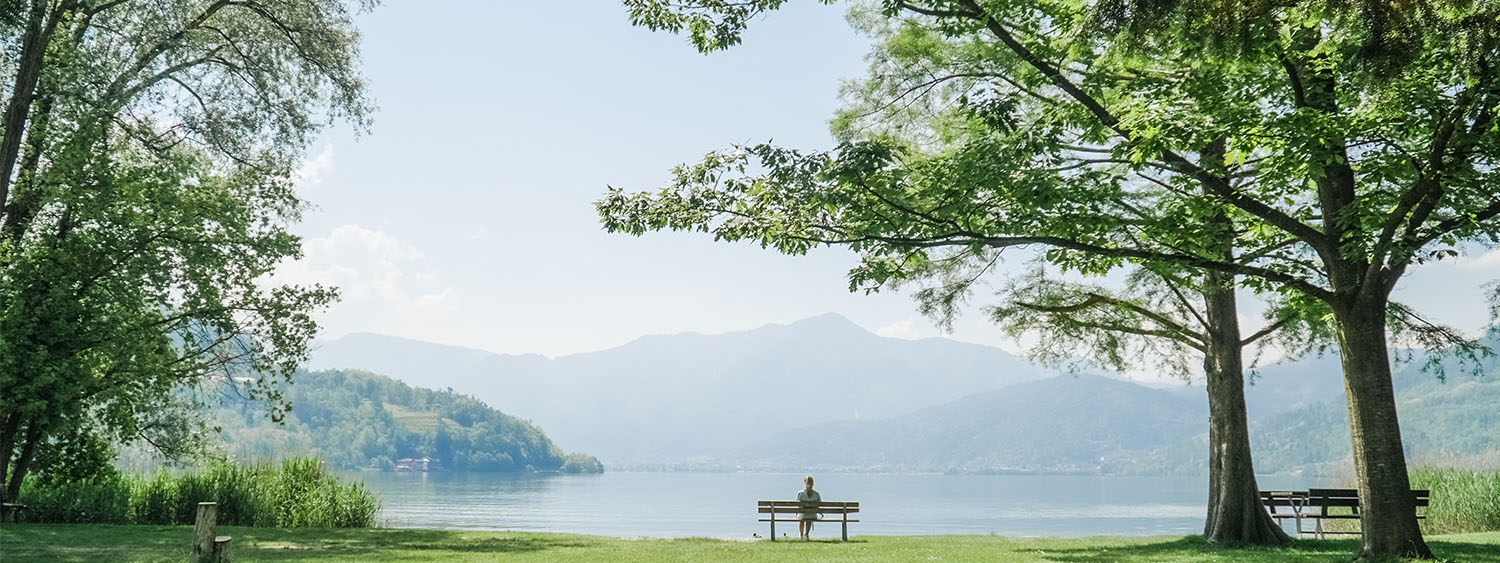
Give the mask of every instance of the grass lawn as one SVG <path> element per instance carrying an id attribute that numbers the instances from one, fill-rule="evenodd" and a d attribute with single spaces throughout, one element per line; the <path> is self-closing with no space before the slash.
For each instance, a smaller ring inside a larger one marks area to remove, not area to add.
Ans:
<path id="1" fill-rule="evenodd" d="M 233 536 L 233 561 L 496 561 L 776 561 L 922 561 L 1183 562 L 1346 562 L 1354 547 L 1353 540 L 1303 540 L 1286 549 L 1232 549 L 1207 544 L 1196 537 L 1151 537 L 1019 538 L 971 535 L 943 536 L 855 536 L 850 544 L 834 540 L 749 542 L 703 539 L 629 539 L 571 534 L 384 529 L 281 529 L 221 527 L 219 533 Z M 186 559 L 191 531 L 189 526 L 147 526 L 10 524 L 0 527 L 0 562 L 59 561 L 179 562 Z M 1500 532 L 1430 537 L 1429 543 L 1439 557 L 1451 561 L 1500 563 Z"/>

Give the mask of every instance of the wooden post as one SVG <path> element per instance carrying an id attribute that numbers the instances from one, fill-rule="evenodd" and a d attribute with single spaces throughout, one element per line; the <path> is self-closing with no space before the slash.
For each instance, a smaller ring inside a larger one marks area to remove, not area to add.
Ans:
<path id="1" fill-rule="evenodd" d="M 192 562 L 197 563 L 209 563 L 215 561 L 214 556 L 217 504 L 213 502 L 200 502 L 197 509 L 192 550 Z"/>
<path id="2" fill-rule="evenodd" d="M 775 529 L 776 517 L 776 512 L 775 503 L 773 502 L 770 506 L 770 538 L 772 542 L 776 541 Z"/>
<path id="3" fill-rule="evenodd" d="M 842 540 L 846 543 L 848 540 L 847 528 L 848 520 L 848 505 L 846 504 L 841 505 L 842 523 Z"/>

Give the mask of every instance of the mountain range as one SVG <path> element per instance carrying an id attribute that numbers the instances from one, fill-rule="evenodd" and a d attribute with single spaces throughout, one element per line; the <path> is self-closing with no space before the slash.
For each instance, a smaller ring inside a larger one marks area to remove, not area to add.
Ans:
<path id="1" fill-rule="evenodd" d="M 1044 378 L 1047 373 L 1000 349 L 945 339 L 906 340 L 880 337 L 837 315 L 824 315 L 793 323 L 719 335 L 686 334 L 644 337 L 613 349 L 553 358 L 531 355 L 502 355 L 369 334 L 355 334 L 320 344 L 309 364 L 309 369 L 362 369 L 394 377 L 412 385 L 467 393 L 506 413 L 532 420 L 559 443 L 597 456 L 610 465 L 712 459 L 782 430 L 835 420 L 887 418 L 1019 382 Z"/>
<path id="2" fill-rule="evenodd" d="M 312 369 L 359 368 L 389 375 L 416 386 L 446 388 L 471 395 L 507 413 L 532 420 L 561 445 L 594 454 L 613 467 L 772 470 L 1173 473 L 1201 471 L 1206 459 L 1206 402 L 1201 385 L 1157 382 L 1149 386 L 1113 377 L 1052 374 L 1000 349 L 944 339 L 906 340 L 881 337 L 833 314 L 793 323 L 718 335 L 685 334 L 646 337 L 613 349 L 554 358 L 505 355 L 369 334 L 355 334 L 321 344 L 314 354 Z M 1331 472 L 1349 453 L 1338 357 L 1330 356 L 1270 365 L 1258 370 L 1246 392 L 1257 465 L 1262 472 Z M 1408 364 L 1396 376 L 1404 432 L 1412 455 L 1468 455 L 1495 450 L 1499 441 L 1500 379 L 1455 373 L 1444 383 Z M 1482 372 L 1500 372 L 1492 361 Z"/>

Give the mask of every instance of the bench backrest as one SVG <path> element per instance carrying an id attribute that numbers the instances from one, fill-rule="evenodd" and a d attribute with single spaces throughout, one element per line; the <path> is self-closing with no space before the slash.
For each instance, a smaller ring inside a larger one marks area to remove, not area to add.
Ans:
<path id="1" fill-rule="evenodd" d="M 829 501 L 785 501 L 763 500 L 757 502 L 758 514 L 800 514 L 806 511 L 814 511 L 826 514 L 851 514 L 859 512 L 859 502 Z"/>
<path id="2" fill-rule="evenodd" d="M 1310 504 L 1323 508 L 1325 512 L 1331 507 L 1348 507 L 1357 513 L 1359 505 L 1359 498 L 1356 490 L 1352 489 L 1308 489 Z"/>
<path id="3" fill-rule="evenodd" d="M 1359 507 L 1359 499 L 1357 489 L 1309 489 L 1308 493 L 1310 500 L 1313 504 L 1322 504 L 1328 506 L 1346 506 Z M 1412 489 L 1411 493 L 1416 506 L 1430 506 L 1430 490 Z"/>
<path id="4" fill-rule="evenodd" d="M 1360 511 L 1360 501 L 1357 490 L 1351 489 L 1308 489 L 1308 505 L 1318 508 L 1324 516 L 1330 515 L 1330 509 L 1336 507 L 1347 507 L 1352 515 L 1358 515 Z M 1414 505 L 1418 507 L 1426 507 L 1430 505 L 1430 490 L 1410 490 L 1413 497 Z"/>
<path id="5" fill-rule="evenodd" d="M 1329 511 L 1333 507 L 1345 507 L 1349 509 L 1348 515 L 1358 516 L 1360 504 L 1357 489 L 1310 489 L 1306 491 L 1258 491 L 1262 502 L 1273 514 L 1281 514 L 1276 507 L 1292 507 L 1295 514 L 1299 507 L 1317 510 L 1320 516 L 1340 516 Z M 1410 490 L 1416 507 L 1430 507 L 1430 490 L 1415 490 Z"/>

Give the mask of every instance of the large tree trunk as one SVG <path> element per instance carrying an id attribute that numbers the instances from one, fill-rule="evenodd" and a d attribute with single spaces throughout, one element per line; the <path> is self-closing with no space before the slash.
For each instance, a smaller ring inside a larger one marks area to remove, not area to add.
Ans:
<path id="1" fill-rule="evenodd" d="M 1361 507 L 1362 545 L 1356 559 L 1375 559 L 1393 556 L 1431 559 L 1433 555 L 1423 539 L 1416 517 L 1399 427 L 1386 340 L 1385 301 L 1376 303 L 1358 303 L 1352 307 L 1335 309 L 1351 431 L 1351 439 Z"/>
<path id="2" fill-rule="evenodd" d="M 22 38 L 13 87 L 0 122 L 3 132 L 0 136 L 0 215 L 5 212 L 13 173 L 21 149 L 22 135 L 25 129 L 33 99 L 33 94 L 41 74 L 47 45 L 56 26 L 57 18 L 49 16 L 47 9 L 50 2 L 46 0 L 32 0 L 25 33 Z"/>
<path id="3" fill-rule="evenodd" d="M 13 453 L 13 448 L 16 443 L 15 438 L 19 428 L 20 416 L 17 412 L 5 417 L 4 423 L 0 423 L 0 503 L 13 502 L 12 498 L 7 494 L 5 485 L 8 481 Z"/>
<path id="4" fill-rule="evenodd" d="M 1244 389 L 1242 349 L 1232 277 L 1224 274 L 1209 273 L 1205 293 L 1205 311 L 1210 341 L 1204 359 L 1210 414 L 1209 432 L 1210 464 L 1209 502 L 1204 534 L 1207 541 L 1266 545 L 1286 545 L 1291 539 L 1270 516 L 1261 503 L 1251 455 Z"/>
<path id="5" fill-rule="evenodd" d="M 7 499 L 18 499 L 22 484 L 38 447 L 45 437 L 42 426 L 38 424 L 32 424 L 27 429 L 24 443 L 19 454 L 14 461 L 9 479 L 5 484 L 5 494 Z"/>

